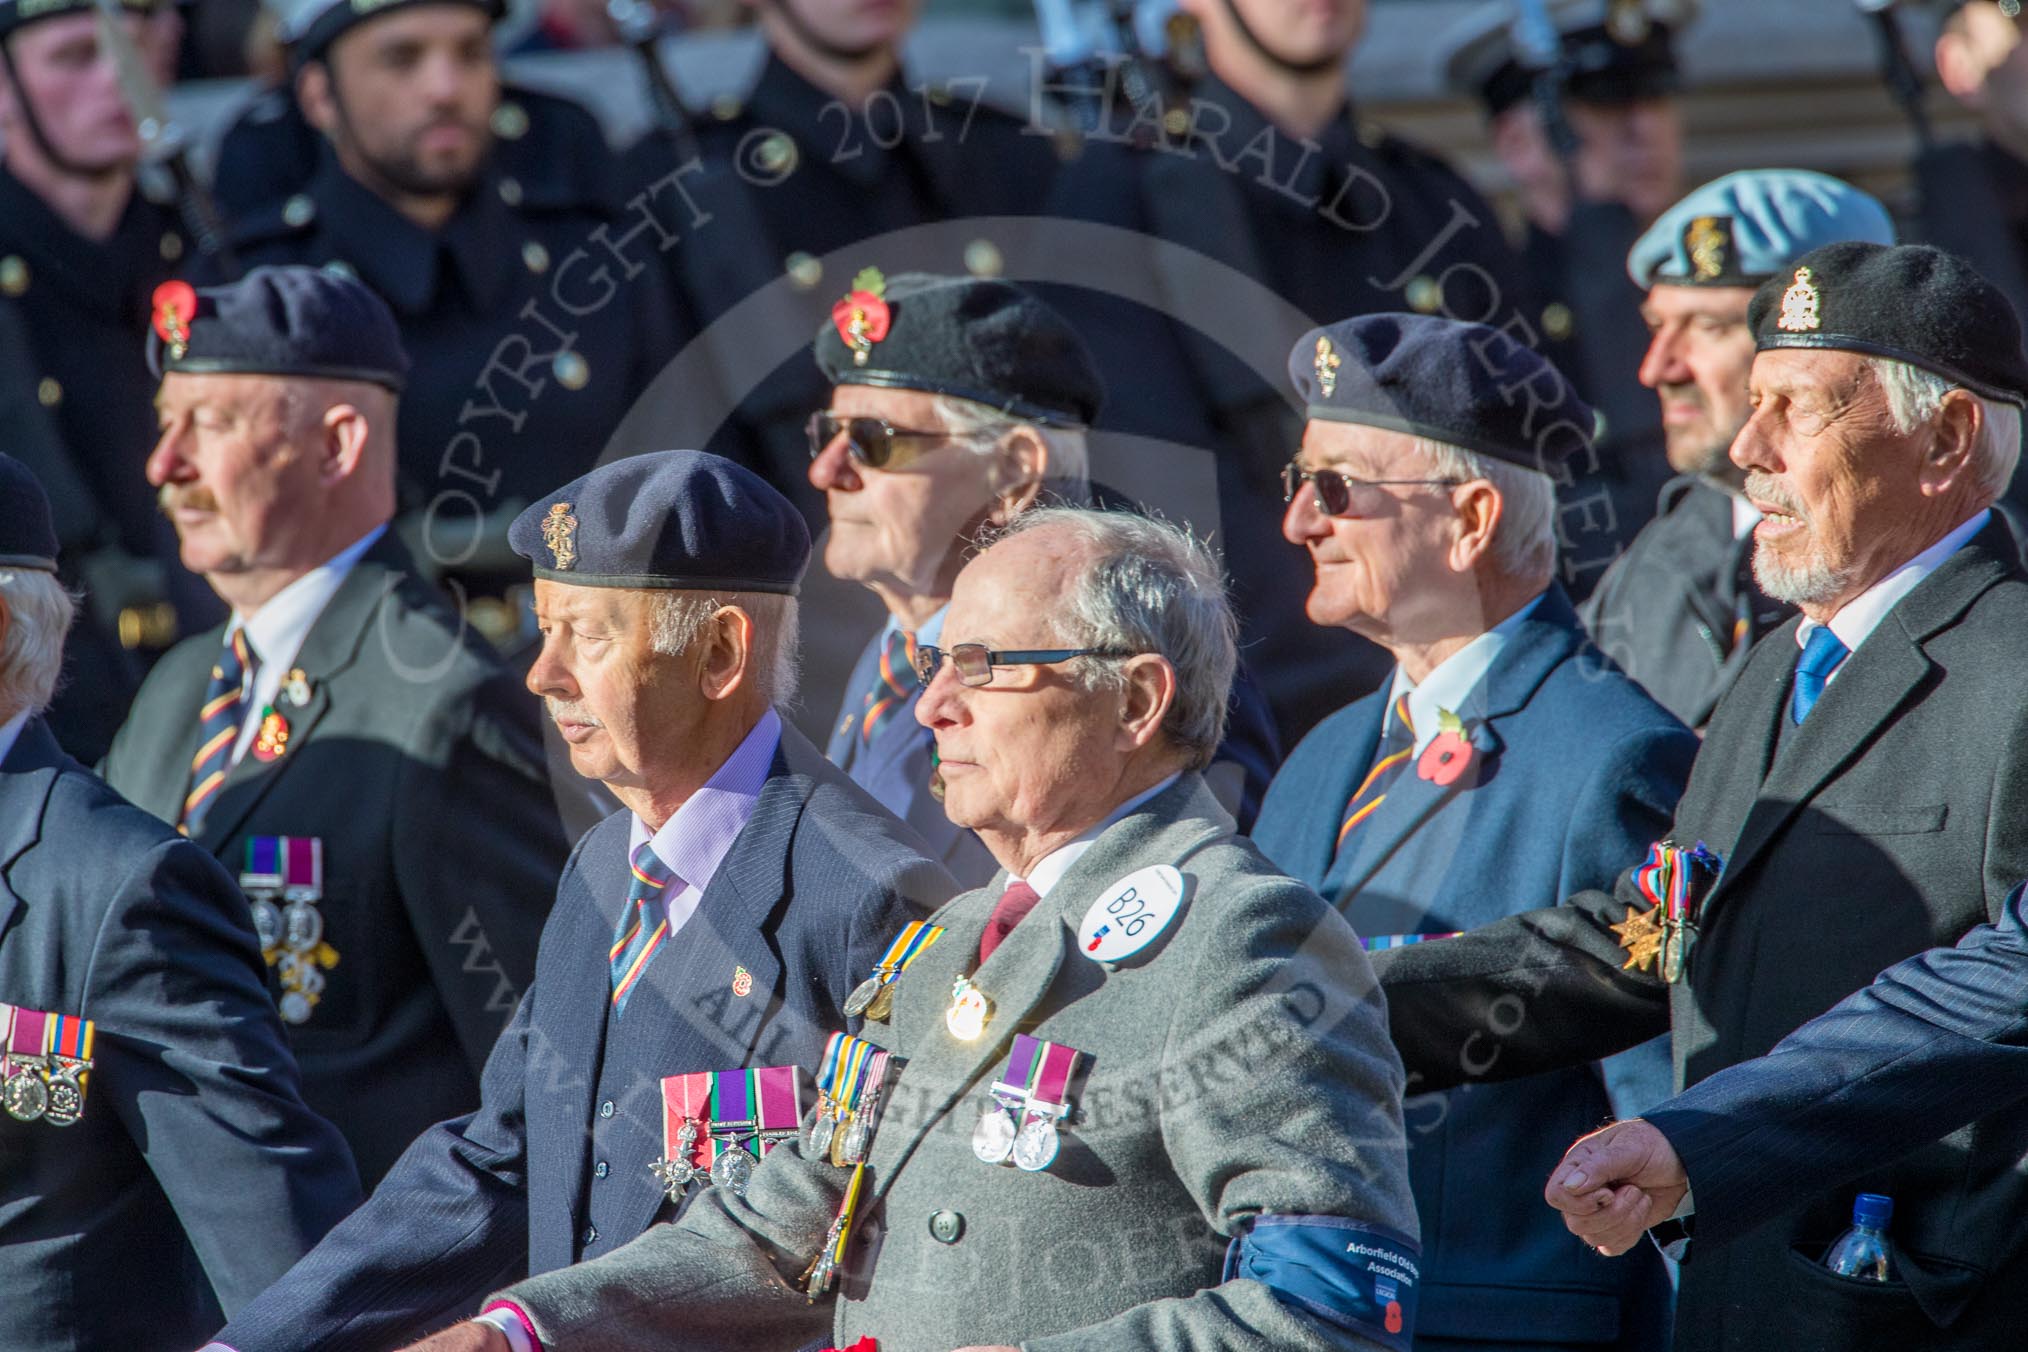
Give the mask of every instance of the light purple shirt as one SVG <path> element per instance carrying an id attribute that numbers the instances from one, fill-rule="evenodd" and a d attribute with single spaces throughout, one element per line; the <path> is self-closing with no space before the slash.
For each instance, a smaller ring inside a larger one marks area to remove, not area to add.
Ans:
<path id="1" fill-rule="evenodd" d="M 652 837 L 647 824 L 635 815 L 630 824 L 629 856 L 645 842 L 650 842 L 657 858 L 683 885 L 666 896 L 669 929 L 665 941 L 672 939 L 695 912 L 715 873 L 754 813 L 780 743 L 782 722 L 771 707 L 701 789 L 691 795 Z"/>

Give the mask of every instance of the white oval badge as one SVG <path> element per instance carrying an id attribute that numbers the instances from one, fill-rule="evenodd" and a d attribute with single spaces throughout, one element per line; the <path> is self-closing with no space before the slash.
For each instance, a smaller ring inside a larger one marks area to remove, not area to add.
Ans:
<path id="1" fill-rule="evenodd" d="M 1165 931 L 1177 914 L 1185 897 L 1185 880 L 1177 868 L 1164 864 L 1141 869 L 1107 887 L 1087 910 L 1079 929 L 1080 950 L 1088 958 L 1106 964 L 1118 963 L 1143 950 Z"/>

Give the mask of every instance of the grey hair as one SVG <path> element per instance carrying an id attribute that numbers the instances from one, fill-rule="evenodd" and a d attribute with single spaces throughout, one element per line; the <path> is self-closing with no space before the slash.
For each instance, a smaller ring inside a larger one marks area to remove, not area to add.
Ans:
<path id="1" fill-rule="evenodd" d="M 713 614 L 724 607 L 738 607 L 754 621 L 755 637 L 752 661 L 758 691 L 768 703 L 780 708 L 794 707 L 800 683 L 799 610 L 796 597 L 774 593 L 731 592 L 717 593 L 674 590 L 654 594 L 650 606 L 650 641 L 653 652 L 676 657 L 687 651 L 702 635 Z"/>
<path id="2" fill-rule="evenodd" d="M 1054 426 L 1021 417 L 959 396 L 935 395 L 932 402 L 933 411 L 949 432 L 969 443 L 977 454 L 992 455 L 1003 437 L 1013 429 L 1025 427 L 1032 431 L 1048 449 L 1047 477 L 1067 496 L 1083 497 L 1088 491 L 1089 459 L 1086 433 L 1083 428 Z"/>
<path id="3" fill-rule="evenodd" d="M 1900 360 L 1870 356 L 1866 360 L 1886 398 L 1891 419 L 1898 431 L 1906 435 L 1935 416 L 1949 391 L 1965 388 L 1948 378 Z M 1979 486 L 1989 504 L 2004 495 L 2017 467 L 2021 447 L 2022 413 L 2016 406 L 1973 393 L 1982 410 L 1982 432 L 1974 453 Z"/>
<path id="4" fill-rule="evenodd" d="M 1074 582 L 1058 611 L 1057 629 L 1069 645 L 1163 655 L 1176 672 L 1176 692 L 1163 729 L 1195 770 L 1208 764 L 1223 738 L 1237 657 L 1237 623 L 1217 556 L 1183 527 L 1131 513 L 1068 507 L 1038 507 L 1022 515 L 994 538 L 994 543 L 1037 529 L 1062 527 L 1091 547 L 1096 559 Z M 1074 670 L 1086 689 L 1124 690 L 1126 683 L 1118 660 L 1086 658 Z"/>
<path id="5" fill-rule="evenodd" d="M 65 636 L 75 616 L 76 600 L 51 572 L 25 569 L 0 569 L 0 602 L 8 613 L 5 633 L 0 638 L 0 723 L 23 713 L 36 714 L 46 709 L 54 696 L 61 672 Z"/>
<path id="6" fill-rule="evenodd" d="M 1492 560 L 1502 574 L 1518 581 L 1546 584 L 1554 574 L 1557 544 L 1555 534 L 1555 484 L 1547 474 L 1425 437 L 1415 437 L 1414 445 L 1430 465 L 1432 477 L 1463 482 L 1480 479 L 1490 482 L 1501 497 L 1502 511 L 1492 544 Z"/>

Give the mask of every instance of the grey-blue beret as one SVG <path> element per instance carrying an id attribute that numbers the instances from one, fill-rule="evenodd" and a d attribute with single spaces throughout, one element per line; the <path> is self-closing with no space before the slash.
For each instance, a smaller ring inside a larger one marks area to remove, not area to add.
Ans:
<path id="1" fill-rule="evenodd" d="M 1699 187 L 1662 214 L 1631 248 L 1627 261 L 1628 276 L 1644 290 L 1654 285 L 1754 286 L 1790 268 L 1801 255 L 1823 245 L 1849 240 L 1892 246 L 1896 235 L 1888 212 L 1876 199 L 1839 179 L 1807 170 L 1766 169 L 1735 172 Z"/>

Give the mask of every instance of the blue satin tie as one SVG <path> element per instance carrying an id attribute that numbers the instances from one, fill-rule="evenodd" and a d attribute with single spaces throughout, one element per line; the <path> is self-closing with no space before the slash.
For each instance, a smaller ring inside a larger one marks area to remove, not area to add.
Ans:
<path id="1" fill-rule="evenodd" d="M 1806 641 L 1798 662 L 1792 691 L 1791 714 L 1793 722 L 1800 725 L 1821 697 L 1830 676 L 1849 654 L 1849 650 L 1827 626 L 1817 626 Z"/>

